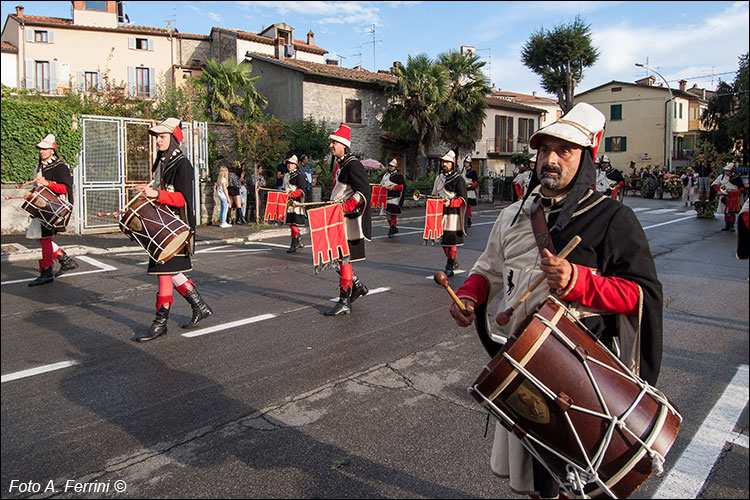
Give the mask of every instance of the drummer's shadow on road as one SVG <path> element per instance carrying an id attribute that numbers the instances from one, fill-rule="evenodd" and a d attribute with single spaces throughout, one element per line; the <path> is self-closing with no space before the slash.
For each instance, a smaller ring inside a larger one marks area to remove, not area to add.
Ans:
<path id="1" fill-rule="evenodd" d="M 53 310 L 48 313 L 58 326 L 60 334 L 79 352 L 73 356 L 79 364 L 67 372 L 60 382 L 60 392 L 72 403 L 106 421 L 138 441 L 116 451 L 117 456 L 124 455 L 123 464 L 143 451 L 139 446 L 167 457 L 179 468 L 183 466 L 206 468 L 204 479 L 212 473 L 210 468 L 235 457 L 247 465 L 249 477 L 258 470 L 287 475 L 291 469 L 297 471 L 304 481 L 290 480 L 304 490 L 294 492 L 294 496 L 319 498 L 349 496 L 353 498 L 363 498 L 381 495 L 370 484 L 387 483 L 404 491 L 410 496 L 465 498 L 471 496 L 464 492 L 436 484 L 361 456 L 353 455 L 347 450 L 312 438 L 304 432 L 304 427 L 295 428 L 266 414 L 261 417 L 275 430 L 248 428 L 240 421 L 251 416 L 258 417 L 258 410 L 226 395 L 222 385 L 205 376 L 173 368 L 148 352 L 152 344 L 137 344 L 103 335 L 96 329 L 70 323 L 65 315 Z M 246 486 L 248 495 L 261 497 L 276 495 L 276 490 L 262 491 L 263 485 L 275 483 L 266 477 Z M 70 443 L 78 432 L 74 431 L 58 444 L 59 448 L 90 450 L 86 443 Z M 343 459 L 349 461 L 345 474 L 328 468 L 329 463 Z M 129 494 L 149 494 L 128 482 Z M 128 469 L 125 465 L 113 479 L 126 479 Z M 50 449 L 50 456 L 67 456 L 60 450 Z M 155 456 L 154 469 L 165 462 Z M 52 471 L 51 478 L 71 471 Z M 105 456 L 98 463 L 109 463 L 113 457 Z M 361 423 L 349 422 L 345 424 L 359 429 Z M 112 440 L 122 443 L 123 439 L 115 435 Z M 203 437 L 195 439 L 196 432 Z M 91 438 L 83 435 L 81 441 Z"/>

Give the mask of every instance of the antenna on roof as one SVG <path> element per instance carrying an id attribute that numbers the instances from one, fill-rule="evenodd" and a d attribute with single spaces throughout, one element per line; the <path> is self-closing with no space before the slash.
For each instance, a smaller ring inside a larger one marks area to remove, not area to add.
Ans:
<path id="1" fill-rule="evenodd" d="M 487 56 L 481 56 L 480 59 L 486 62 L 485 70 L 484 68 L 483 71 L 485 75 L 490 83 L 490 86 L 495 86 L 492 82 L 491 58 L 491 48 L 487 48 L 485 49 L 475 49 L 476 52 L 487 52 Z"/>
<path id="2" fill-rule="evenodd" d="M 352 57 L 356 56 L 359 57 L 359 64 L 357 65 L 361 66 L 362 64 L 362 58 L 361 47 L 362 47 L 361 45 L 356 47 L 360 51 L 357 53 L 349 55 Z"/>
<path id="3" fill-rule="evenodd" d="M 167 30 L 172 30 L 173 28 L 171 27 L 176 26 L 177 22 L 177 10 L 176 8 L 172 8 L 170 9 L 166 9 L 171 12 L 172 15 L 165 19 L 164 21 L 166 22 Z"/>
<path id="4" fill-rule="evenodd" d="M 372 42 L 367 42 L 369 43 L 367 44 L 372 43 L 373 47 L 373 72 L 376 72 L 377 70 L 376 60 L 375 55 L 375 47 L 377 43 L 383 41 L 381 40 L 376 40 L 375 37 L 376 29 L 375 31 L 375 26 L 373 23 L 367 30 L 362 33 L 363 34 L 372 34 L 373 39 Z"/>

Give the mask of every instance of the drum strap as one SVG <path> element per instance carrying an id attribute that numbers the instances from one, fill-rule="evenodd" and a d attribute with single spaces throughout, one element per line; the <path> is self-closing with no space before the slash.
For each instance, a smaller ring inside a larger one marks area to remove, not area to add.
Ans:
<path id="1" fill-rule="evenodd" d="M 552 241 L 541 204 L 538 201 L 533 204 L 530 216 L 532 228 L 540 254 L 542 254 L 543 249 L 548 249 L 553 255 L 557 255 L 557 252 Z"/>

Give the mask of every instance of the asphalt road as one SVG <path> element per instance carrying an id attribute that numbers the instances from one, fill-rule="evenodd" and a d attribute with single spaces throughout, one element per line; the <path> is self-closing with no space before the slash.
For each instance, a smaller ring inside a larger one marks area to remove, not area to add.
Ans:
<path id="1" fill-rule="evenodd" d="M 30 288 L 21 280 L 35 277 L 35 261 L 2 263 L 1 359 L 2 363 L 2 497 L 180 497 L 491 498 L 514 497 L 505 481 L 494 478 L 488 467 L 493 424 L 485 439 L 487 415 L 466 392 L 488 360 L 472 329 L 458 329 L 447 312 L 451 298 L 431 278 L 446 263 L 440 247 L 421 245 L 422 219 L 401 220 L 399 236 L 387 240 L 385 222 L 377 217 L 373 241 L 367 245 L 368 260 L 355 265 L 355 272 L 371 289 L 347 317 L 329 318 L 322 315 L 337 295 L 338 277 L 334 270 L 314 274 L 309 247 L 289 256 L 287 237 L 250 243 L 204 245 L 198 250 L 190 276 L 216 313 L 186 337 L 178 325 L 189 320 L 190 306 L 177 296 L 166 336 L 141 345 L 128 340 L 153 321 L 156 288 L 154 278 L 146 276 L 143 251 L 76 257 L 82 267 L 44 287 Z M 661 497 L 748 498 L 748 264 L 734 259 L 735 234 L 720 231 L 723 222 L 700 220 L 679 202 L 626 197 L 646 231 L 665 292 L 663 369 L 657 386 L 678 406 L 685 420 L 660 477 L 652 476 L 634 496 L 641 498 Z M 483 205 L 458 256 L 460 270 L 467 271 L 483 249 L 498 209 Z M 19 378 L 23 371 L 57 364 L 52 371 Z M 463 281 L 464 271 L 449 280 L 456 289 Z"/>

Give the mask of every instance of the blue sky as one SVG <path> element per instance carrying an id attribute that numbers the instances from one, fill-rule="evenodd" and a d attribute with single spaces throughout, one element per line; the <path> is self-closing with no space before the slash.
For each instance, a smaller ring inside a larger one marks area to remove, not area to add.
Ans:
<path id="1" fill-rule="evenodd" d="M 676 88 L 678 79 L 686 79 L 692 85 L 712 89 L 720 80 L 733 81 L 739 56 L 748 51 L 750 17 L 748 1 L 608 2 L 466 2 L 378 1 L 374 2 L 284 1 L 125 1 L 125 10 L 132 24 L 164 28 L 168 19 L 180 32 L 209 35 L 212 25 L 257 33 L 275 22 L 285 22 L 295 28 L 295 38 L 305 40 L 308 30 L 315 32 L 315 44 L 329 51 L 328 58 L 342 57 L 343 67 L 361 65 L 366 69 L 388 69 L 394 61 L 406 62 L 408 56 L 424 53 L 433 58 L 442 52 L 468 45 L 476 48 L 495 87 L 515 92 L 544 95 L 538 77 L 521 63 L 520 49 L 534 31 L 570 22 L 579 14 L 591 27 L 594 45 L 600 50 L 599 62 L 587 70 L 576 91 L 581 92 L 613 80 L 632 81 L 646 76 L 645 70 L 633 66 L 637 62 L 647 63 L 658 71 Z M 15 13 L 15 5 L 24 5 L 26 14 L 71 18 L 71 3 L 66 1 L 16 1 L 1 1 L 3 28 L 8 14 Z"/>

